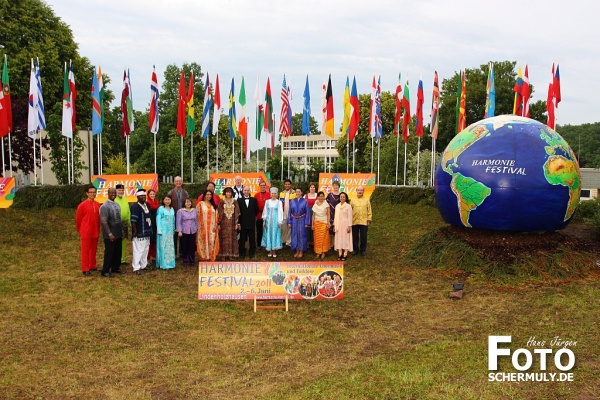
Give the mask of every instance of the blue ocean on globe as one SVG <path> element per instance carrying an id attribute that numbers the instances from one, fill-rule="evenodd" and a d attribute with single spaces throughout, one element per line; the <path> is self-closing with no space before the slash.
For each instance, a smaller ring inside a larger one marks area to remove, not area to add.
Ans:
<path id="1" fill-rule="evenodd" d="M 438 208 L 444 220 L 451 225 L 483 229 L 517 231 L 551 231 L 563 229 L 570 220 L 579 202 L 581 178 L 578 162 L 571 148 L 558 133 L 546 125 L 532 119 L 511 115 L 503 115 L 482 120 L 467 127 L 450 142 L 440 157 L 435 173 L 435 195 Z"/>

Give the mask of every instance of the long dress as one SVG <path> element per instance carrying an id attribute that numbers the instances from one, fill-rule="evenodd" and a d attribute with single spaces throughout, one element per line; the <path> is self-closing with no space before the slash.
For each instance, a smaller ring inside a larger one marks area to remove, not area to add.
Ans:
<path id="1" fill-rule="evenodd" d="M 225 198 L 219 202 L 218 211 L 218 220 L 220 225 L 219 240 L 220 248 L 219 255 L 225 257 L 239 257 L 239 246 L 237 242 L 237 236 L 236 225 L 238 222 L 240 211 L 237 201 Z"/>
<path id="2" fill-rule="evenodd" d="M 323 201 L 323 203 L 319 205 L 318 201 L 313 205 L 312 209 L 314 216 L 314 230 L 313 234 L 314 242 L 314 250 L 316 254 L 326 253 L 331 248 L 329 232 L 327 226 L 330 216 L 330 208 L 327 202 Z"/>
<path id="3" fill-rule="evenodd" d="M 337 195 L 332 192 L 331 192 L 327 195 L 326 200 L 330 207 L 330 227 L 329 231 L 331 235 L 334 235 L 334 229 L 335 209 L 336 207 L 339 203 L 340 193 L 337 194 Z"/>
<path id="4" fill-rule="evenodd" d="M 156 219 L 157 211 L 159 207 L 159 203 L 156 199 L 152 200 L 153 199 L 148 198 L 146 202 L 150 210 L 151 220 L 151 226 L 153 231 L 151 238 L 149 251 L 148 256 L 148 260 L 156 258 L 156 243 L 157 239 L 156 224 Z"/>
<path id="5" fill-rule="evenodd" d="M 170 269 L 175 268 L 175 253 L 173 237 L 175 230 L 175 214 L 173 208 L 166 209 L 164 206 L 158 208 L 156 220 L 157 238 L 157 244 L 156 248 L 157 252 L 156 257 L 156 268 Z"/>
<path id="6" fill-rule="evenodd" d="M 283 209 L 281 201 L 269 199 L 265 201 L 262 217 L 265 225 L 263 232 L 263 236 L 261 246 L 266 248 L 267 251 L 277 250 L 282 248 L 282 239 L 280 226 L 283 221 Z"/>
<path id="7" fill-rule="evenodd" d="M 352 207 L 347 203 L 341 203 L 336 206 L 334 222 L 335 233 L 334 244 L 335 250 L 344 250 L 353 251 L 352 231 L 348 232 L 348 228 L 352 226 Z"/>
<path id="8" fill-rule="evenodd" d="M 312 224 L 312 208 L 318 198 L 317 193 L 308 193 L 303 197 L 307 200 L 310 213 L 310 217 L 309 221 L 310 221 L 309 225 L 313 225 Z M 307 227 L 309 228 L 306 228 L 307 232 L 307 242 L 310 246 L 313 242 L 313 234 L 311 226 Z M 315 197 L 310 197 L 313 196 Z"/>
<path id="9" fill-rule="evenodd" d="M 219 252 L 218 217 L 218 212 L 209 203 L 208 205 L 203 201 L 199 201 L 196 207 L 198 218 L 197 249 L 201 261 L 214 261 Z"/>
<path id="10" fill-rule="evenodd" d="M 305 252 L 307 249 L 307 241 L 306 226 L 310 224 L 310 211 L 307 200 L 303 198 L 294 198 L 290 203 L 288 222 L 291 226 L 290 230 L 291 238 L 291 242 L 290 246 L 291 250 Z"/>

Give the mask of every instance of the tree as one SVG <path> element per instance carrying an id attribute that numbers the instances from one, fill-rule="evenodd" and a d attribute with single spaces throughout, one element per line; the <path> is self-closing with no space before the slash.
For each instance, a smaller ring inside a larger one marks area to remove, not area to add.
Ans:
<path id="1" fill-rule="evenodd" d="M 299 136 L 303 135 L 302 131 L 302 127 L 303 113 L 297 113 L 292 116 L 292 136 Z M 317 135 L 321 134 L 318 124 L 315 118 L 311 114 L 309 121 L 309 129 L 311 135 Z"/>

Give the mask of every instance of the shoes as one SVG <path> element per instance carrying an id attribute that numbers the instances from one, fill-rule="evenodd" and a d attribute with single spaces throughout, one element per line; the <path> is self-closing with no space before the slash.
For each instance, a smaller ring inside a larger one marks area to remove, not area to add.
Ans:
<path id="1" fill-rule="evenodd" d="M 365 256 L 366 254 L 365 250 L 364 252 L 363 250 L 360 254 L 362 255 L 360 256 Z"/>
<path id="2" fill-rule="evenodd" d="M 88 276 L 92 276 L 92 273 L 89 271 L 85 271 L 84 270 L 83 275 L 87 277 Z"/>
<path id="3" fill-rule="evenodd" d="M 90 268 L 89 270 L 90 272 L 94 272 L 98 270 L 97 268 Z"/>
<path id="4" fill-rule="evenodd" d="M 142 275 L 142 274 L 141 270 L 136 270 L 138 271 L 134 271 L 134 274 L 138 275 Z"/>
<path id="5" fill-rule="evenodd" d="M 127 272 L 121 269 L 119 269 L 116 271 L 111 272 L 114 274 L 124 274 Z"/>
<path id="6" fill-rule="evenodd" d="M 269 257 L 269 258 L 273 256 L 270 254 L 268 254 L 267 257 Z"/>
<path id="7" fill-rule="evenodd" d="M 356 256 L 360 254 L 359 253 L 358 251 L 354 251 L 353 254 L 354 255 Z"/>
<path id="8" fill-rule="evenodd" d="M 323 252 L 320 257 L 321 260 L 324 260 L 326 256 L 325 252 L 324 254 Z"/>
<path id="9" fill-rule="evenodd" d="M 275 254 L 271 257 L 276 258 L 277 258 L 277 255 Z"/>
<path id="10" fill-rule="evenodd" d="M 106 273 L 101 273 L 101 276 L 109 278 L 113 278 L 115 276 L 112 273 L 108 272 Z"/>
<path id="11" fill-rule="evenodd" d="M 342 261 L 342 256 L 338 256 L 338 260 L 341 261 Z"/>

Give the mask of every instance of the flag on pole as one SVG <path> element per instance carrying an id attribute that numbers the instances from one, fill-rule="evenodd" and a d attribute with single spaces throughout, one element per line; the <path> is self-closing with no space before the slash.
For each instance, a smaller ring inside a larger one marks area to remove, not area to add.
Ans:
<path id="1" fill-rule="evenodd" d="M 280 127 L 279 131 L 283 137 L 288 137 L 291 133 L 291 120 L 290 107 L 289 88 L 286 83 L 286 79 L 284 74 L 283 80 L 280 98 L 281 98 L 282 104 L 280 115 Z"/>
<path id="2" fill-rule="evenodd" d="M 547 109 L 547 124 L 550 128 L 555 129 L 555 121 L 554 98 L 554 89 L 552 81 L 549 85 L 547 97 L 546 107 Z"/>
<path id="3" fill-rule="evenodd" d="M 36 77 L 37 99 L 38 106 L 37 108 L 37 112 L 39 123 L 38 129 L 46 129 L 45 112 L 43 101 L 43 94 L 41 80 L 41 76 L 39 64 L 39 57 L 36 61 Z"/>
<path id="4" fill-rule="evenodd" d="M 331 75 L 330 73 L 327 85 L 326 96 L 326 117 L 325 130 L 325 134 L 334 139 L 334 109 L 332 88 L 331 81 Z"/>
<path id="5" fill-rule="evenodd" d="M 7 136 L 9 132 L 7 118 L 6 113 L 4 110 L 4 92 L 1 88 L 0 91 L 0 138 Z"/>
<path id="6" fill-rule="evenodd" d="M 238 134 L 237 129 L 236 112 L 236 108 L 234 90 L 234 78 L 232 78 L 230 91 L 229 96 L 229 128 L 230 138 L 234 139 Z"/>
<path id="7" fill-rule="evenodd" d="M 555 100 L 555 107 L 558 108 L 558 104 L 560 103 L 561 99 L 560 78 L 559 67 L 558 63 L 556 66 L 556 70 L 553 76 L 553 92 L 554 92 L 553 96 Z"/>
<path id="8" fill-rule="evenodd" d="M 73 135 L 72 119 L 73 115 L 73 111 L 71 101 L 71 93 L 69 81 L 69 69 L 67 68 L 67 64 L 65 61 L 64 66 L 63 93 L 62 106 L 62 135 L 68 138 L 72 139 Z"/>
<path id="9" fill-rule="evenodd" d="M 214 104 L 213 115 L 213 123 L 212 134 L 215 135 L 217 134 L 221 113 L 220 87 L 218 73 L 216 76 L 214 93 L 213 100 Z"/>
<path id="10" fill-rule="evenodd" d="M 439 123 L 439 89 L 438 73 L 435 70 L 434 77 L 432 100 L 431 125 L 431 138 L 437 139 L 438 135 Z"/>
<path id="11" fill-rule="evenodd" d="M 36 75 L 35 68 L 33 63 L 33 59 L 31 59 L 30 82 L 29 94 L 28 103 L 28 124 L 27 131 L 29 137 L 35 140 L 37 131 L 39 126 L 39 120 L 37 115 L 38 101 L 37 96 Z"/>
<path id="12" fill-rule="evenodd" d="M 489 118 L 494 117 L 495 113 L 495 87 L 494 68 L 494 64 L 490 62 L 489 66 L 488 77 L 486 88 L 486 103 L 485 107 L 484 118 Z"/>
<path id="13" fill-rule="evenodd" d="M 309 85 L 308 74 L 306 80 L 303 96 L 304 101 L 303 105 L 302 128 L 302 133 L 307 136 L 310 136 L 310 119 L 311 113 L 310 100 L 310 96 Z"/>
<path id="14" fill-rule="evenodd" d="M 460 132 L 466 128 L 466 70 L 463 70 L 461 80 L 461 90 L 459 110 L 458 128 L 458 132 Z"/>
<path id="15" fill-rule="evenodd" d="M 264 130 L 270 134 L 274 134 L 274 130 L 273 111 L 274 113 L 270 84 L 270 79 L 268 78 L 267 80 L 265 97 L 264 118 Z"/>
<path id="16" fill-rule="evenodd" d="M 92 134 L 95 135 L 102 133 L 102 109 L 101 111 L 102 105 L 100 95 L 100 88 L 99 73 L 98 75 L 95 67 L 94 70 L 92 84 Z"/>
<path id="17" fill-rule="evenodd" d="M 342 126 L 341 135 L 343 136 L 347 134 L 349 130 L 351 112 L 350 97 L 350 89 L 349 78 L 347 75 L 346 85 L 345 85 L 343 102 L 343 106 L 344 112 Z"/>
<path id="18" fill-rule="evenodd" d="M 530 89 L 528 74 L 528 66 L 526 63 L 525 70 L 523 79 L 523 83 L 521 89 L 521 94 L 523 102 L 523 107 L 522 105 L 523 114 L 521 114 L 525 117 L 529 117 L 530 115 L 529 107 Z"/>
<path id="19" fill-rule="evenodd" d="M 187 127 L 186 131 L 188 135 L 192 135 L 195 128 L 195 123 L 194 100 L 194 90 L 195 82 L 194 77 L 191 71 L 190 76 L 187 98 Z"/>
<path id="20" fill-rule="evenodd" d="M 127 71 L 124 69 L 123 88 L 121 100 L 122 124 L 121 134 L 123 139 L 131 133 L 131 125 L 129 109 L 131 103 L 130 102 L 129 93 L 130 87 L 128 83 Z"/>
<path id="21" fill-rule="evenodd" d="M 130 132 L 134 132 L 134 114 L 133 110 L 132 93 L 132 88 L 130 78 L 130 73 L 128 68 L 127 73 L 127 78 L 128 92 L 129 90 L 128 97 L 127 107 L 129 126 L 130 124 Z"/>
<path id="22" fill-rule="evenodd" d="M 261 135 L 264 125 L 264 112 L 262 104 L 260 102 L 260 80 L 257 74 L 257 81 L 254 93 L 254 99 L 256 106 L 258 110 L 257 115 L 257 120 L 255 126 L 255 137 L 258 142 L 260 142 Z"/>
<path id="23" fill-rule="evenodd" d="M 98 70 L 98 77 L 99 97 L 99 101 L 101 113 L 101 129 L 103 129 L 105 117 L 104 101 L 105 97 L 105 89 L 103 83 L 103 76 L 101 68 L 99 65 Z"/>
<path id="24" fill-rule="evenodd" d="M 245 83 L 243 75 L 241 84 L 239 97 L 240 113 L 239 123 L 238 130 L 239 134 L 242 138 L 244 153 L 244 157 L 247 162 L 250 161 L 250 153 L 248 147 L 248 133 L 247 135 L 248 127 L 248 121 L 246 115 L 246 102 Z"/>
<path id="25" fill-rule="evenodd" d="M 424 102 L 423 83 L 421 78 L 419 81 L 417 94 L 416 125 L 415 135 L 418 137 L 423 137 L 423 104 Z"/>
<path id="26" fill-rule="evenodd" d="M 202 136 L 204 139 L 208 138 L 209 133 L 210 129 L 210 110 L 213 106 L 212 101 L 212 95 L 210 87 L 209 75 L 207 72 L 206 77 L 206 81 L 204 89 L 203 110 L 201 124 Z M 213 118 L 213 127 L 215 122 Z M 217 123 L 218 126 L 218 120 Z"/>
<path id="27" fill-rule="evenodd" d="M 407 80 L 404 87 L 403 94 L 402 104 L 403 112 L 403 122 L 402 133 L 404 142 L 408 144 L 409 130 L 409 125 L 411 117 L 410 114 L 410 94 L 408 84 L 408 80 Z"/>
<path id="28" fill-rule="evenodd" d="M 351 115 L 349 129 L 349 140 L 352 141 L 354 140 L 358 131 L 359 120 L 360 118 L 359 111 L 358 93 L 357 95 L 356 80 L 353 76 L 353 83 L 350 98 L 351 111 Z"/>
<path id="29" fill-rule="evenodd" d="M 515 85 L 514 84 L 513 90 L 515 93 L 513 109 L 513 114 L 521 116 L 523 115 L 522 100 L 522 95 L 523 79 L 521 67 L 519 65 L 518 69 L 518 73 Z"/>
<path id="30" fill-rule="evenodd" d="M 180 80 L 178 98 L 178 112 L 177 125 L 176 130 L 179 135 L 185 138 L 187 133 L 186 128 L 186 98 L 185 83 L 184 72 L 182 68 L 180 75 Z"/>
<path id="31" fill-rule="evenodd" d="M 460 70 L 458 75 L 457 96 L 456 100 L 455 117 L 455 135 L 459 133 L 459 125 L 460 105 L 460 101 L 462 89 L 462 70 Z"/>
<path id="32" fill-rule="evenodd" d="M 2 75 L 2 92 L 3 97 L 1 103 L 3 111 L 2 112 L 5 123 L 4 127 L 0 131 L 0 136 L 4 136 L 12 131 L 12 111 L 9 78 L 7 62 L 7 57 L 5 54 Z"/>
<path id="33" fill-rule="evenodd" d="M 156 72 L 155 71 L 155 66 L 153 69 L 151 80 L 151 97 L 149 115 L 149 119 L 150 133 L 157 134 L 159 127 L 159 114 L 158 107 L 159 95 L 159 91 Z"/>
<path id="34" fill-rule="evenodd" d="M 376 83 L 374 75 L 372 83 L 371 106 L 371 110 L 369 132 L 372 138 L 373 138 L 377 144 L 382 135 L 381 111 L 381 107 L 380 86 L 379 81 Z"/>
<path id="35" fill-rule="evenodd" d="M 393 134 L 396 136 L 401 132 L 402 128 L 402 98 L 403 94 L 402 93 L 401 74 L 399 72 L 398 78 L 398 82 L 395 93 L 395 116 L 393 130 Z"/>
<path id="36" fill-rule="evenodd" d="M 69 82 L 71 102 L 72 118 L 72 131 L 75 132 L 77 131 L 76 126 L 76 105 L 77 93 L 74 74 L 72 63 L 70 60 L 69 77 Z"/>
<path id="37" fill-rule="evenodd" d="M 375 124 L 375 118 L 376 114 L 375 110 L 376 104 L 375 105 L 376 99 L 376 89 L 377 91 L 375 76 L 373 76 L 371 91 L 370 108 L 370 110 L 368 132 L 373 139 L 375 136 L 374 128 Z"/>
<path id="38" fill-rule="evenodd" d="M 321 103 L 322 111 L 322 118 L 321 133 L 325 135 L 327 116 L 327 83 L 328 82 L 324 81 L 322 87 Z"/>

